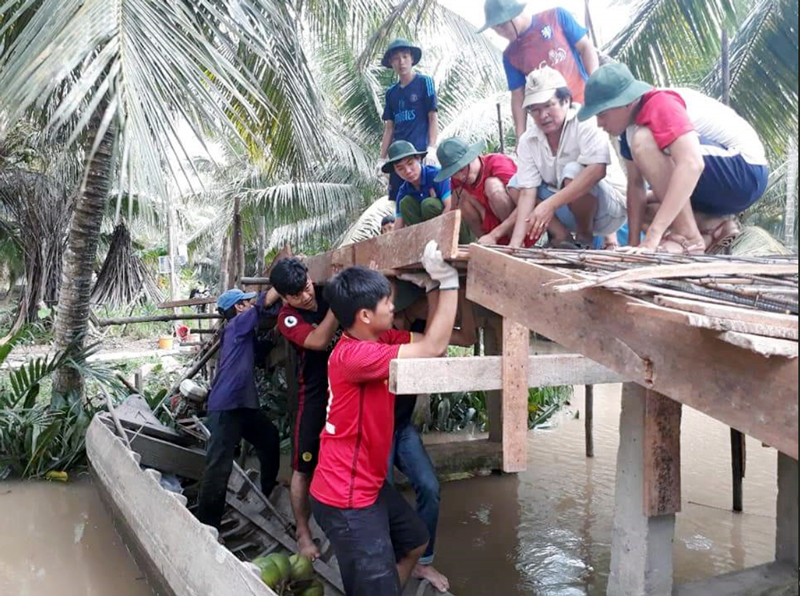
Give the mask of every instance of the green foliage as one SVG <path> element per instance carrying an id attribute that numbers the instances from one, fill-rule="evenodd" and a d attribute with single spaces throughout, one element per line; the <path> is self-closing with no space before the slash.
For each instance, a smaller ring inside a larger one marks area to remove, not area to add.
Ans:
<path id="1" fill-rule="evenodd" d="M 0 382 L 0 479 L 11 475 L 28 478 L 44 477 L 48 472 L 67 470 L 81 462 L 85 452 L 85 434 L 94 413 L 94 408 L 78 399 L 70 399 L 51 406 L 49 399 L 39 399 L 43 384 L 55 371 L 66 366 L 77 367 L 97 381 L 111 386 L 110 375 L 101 369 L 90 370 L 85 361 L 93 349 L 79 350 L 73 345 L 64 350 L 45 357 L 35 359 L 8 373 L 7 377 Z M 14 346 L 20 339 L 19 335 L 0 348 L 0 366 L 4 363 Z"/>
<path id="2" fill-rule="evenodd" d="M 489 417 L 486 392 L 469 392 L 446 395 L 434 395 L 431 399 L 431 423 L 424 429 L 431 431 L 448 432 L 448 433 L 473 430 L 477 432 L 487 432 Z M 572 396 L 572 389 L 568 387 L 532 389 L 529 392 L 528 425 L 531 430 L 547 422 Z"/>

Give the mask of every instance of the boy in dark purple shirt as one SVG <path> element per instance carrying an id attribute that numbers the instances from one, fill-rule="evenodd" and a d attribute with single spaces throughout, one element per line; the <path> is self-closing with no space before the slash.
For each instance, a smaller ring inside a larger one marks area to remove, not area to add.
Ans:
<path id="1" fill-rule="evenodd" d="M 224 511 L 228 479 L 232 471 L 236 448 L 243 438 L 253 445 L 260 461 L 262 492 L 268 497 L 276 485 L 280 462 L 280 443 L 278 430 L 260 407 L 254 377 L 256 331 L 260 313 L 279 299 L 277 293 L 261 294 L 255 302 L 256 293 L 245 293 L 238 289 L 231 289 L 218 298 L 218 310 L 227 321 L 222 333 L 219 366 L 208 400 L 208 423 L 211 434 L 207 447 L 207 462 L 199 498 L 197 517 L 202 523 L 219 528 Z"/>

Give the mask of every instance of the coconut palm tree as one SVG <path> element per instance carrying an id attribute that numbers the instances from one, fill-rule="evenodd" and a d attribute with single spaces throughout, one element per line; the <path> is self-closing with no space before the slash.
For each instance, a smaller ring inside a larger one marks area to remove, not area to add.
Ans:
<path id="1" fill-rule="evenodd" d="M 288 105 L 314 109 L 317 100 L 298 40 L 289 5 L 279 0 L 209 0 L 165 2 L 158 0 L 35 0 L 4 3 L 0 10 L 0 115 L 11 125 L 32 112 L 46 118 L 49 131 L 69 133 L 69 138 L 87 149 L 86 168 L 69 231 L 56 328 L 56 348 L 63 348 L 77 340 L 87 328 L 94 262 L 106 202 L 115 180 L 120 193 L 139 192 L 167 198 L 165 170 L 175 178 L 185 174 L 178 165 L 187 152 L 185 137 L 178 136 L 178 123 L 185 122 L 200 140 L 208 129 L 226 132 L 225 139 L 263 149 L 275 161 L 288 154 L 297 168 L 308 151 L 297 148 L 301 131 L 286 136 L 282 122 L 273 117 Z M 82 389 L 79 371 L 66 368 L 54 377 L 54 398 Z M 310 142 L 300 144 L 303 148 L 315 146 Z"/>

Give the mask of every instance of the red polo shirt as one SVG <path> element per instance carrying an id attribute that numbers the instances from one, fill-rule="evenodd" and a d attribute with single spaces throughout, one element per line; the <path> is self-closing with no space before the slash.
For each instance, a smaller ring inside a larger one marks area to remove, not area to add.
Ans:
<path id="1" fill-rule="evenodd" d="M 411 343 L 412 337 L 410 332 L 391 330 L 383 334 L 378 342 L 359 341 L 345 333 L 333 352 L 329 361 L 329 394 L 327 423 L 322 433 L 319 462 L 312 481 L 311 492 L 314 498 L 326 505 L 342 509 L 361 509 L 374 505 L 387 476 L 389 457 L 393 441 L 395 396 L 389 392 L 388 383 L 391 361 L 397 358 L 401 345 Z"/>

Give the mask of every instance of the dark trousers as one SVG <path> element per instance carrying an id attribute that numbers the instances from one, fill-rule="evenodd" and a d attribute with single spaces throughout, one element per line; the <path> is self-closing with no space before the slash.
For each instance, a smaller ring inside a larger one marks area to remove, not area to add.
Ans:
<path id="1" fill-rule="evenodd" d="M 202 523 L 219 528 L 224 513 L 228 480 L 233 469 L 236 448 L 243 438 L 252 444 L 256 451 L 260 463 L 261 473 L 261 487 L 264 494 L 268 497 L 277 484 L 277 477 L 280 465 L 280 443 L 278 430 L 270 420 L 264 411 L 255 409 L 238 409 L 226 411 L 210 412 L 208 422 L 211 437 L 207 445 L 206 467 L 199 497 L 197 517 Z"/>
<path id="2" fill-rule="evenodd" d="M 396 563 L 426 543 L 429 538 L 424 524 L 400 493 L 387 484 L 383 487 L 375 504 L 364 509 L 340 509 L 324 504 L 311 497 L 313 515 L 330 540 L 337 558 L 347 596 L 400 596 L 402 591 Z"/>

